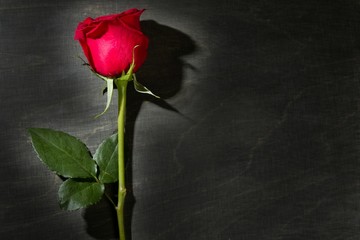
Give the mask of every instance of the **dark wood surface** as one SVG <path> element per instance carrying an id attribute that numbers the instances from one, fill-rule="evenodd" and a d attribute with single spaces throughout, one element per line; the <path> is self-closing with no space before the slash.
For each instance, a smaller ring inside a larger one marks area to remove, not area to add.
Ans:
<path id="1" fill-rule="evenodd" d="M 93 17 L 118 12 L 134 7 L 148 9 L 143 15 L 142 27 L 150 39 L 149 59 L 138 74 L 138 79 L 163 98 L 161 102 L 135 93 L 129 88 L 127 128 L 127 141 L 129 197 L 127 220 L 131 225 L 133 240 L 340 240 L 360 240 L 359 85 L 360 1 L 309 1 L 195 0 L 92 1 L 0 0 L 0 123 L 1 163 L 0 174 L 1 206 L 0 239 L 53 239 L 116 239 L 115 219 L 107 202 L 86 210 L 70 212 L 60 211 L 57 201 L 57 190 L 62 180 L 49 171 L 35 156 L 26 131 L 27 127 L 50 127 L 70 133 L 85 141 L 93 153 L 101 141 L 116 130 L 116 100 L 106 115 L 98 119 L 92 117 L 102 111 L 106 100 L 101 94 L 102 82 L 93 76 L 77 57 L 82 54 L 79 44 L 72 39 L 77 23 L 89 15 Z"/>

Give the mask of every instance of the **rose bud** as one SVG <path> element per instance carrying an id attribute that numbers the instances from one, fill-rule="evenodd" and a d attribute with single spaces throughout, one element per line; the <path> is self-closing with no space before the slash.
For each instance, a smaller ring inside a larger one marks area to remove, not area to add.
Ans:
<path id="1" fill-rule="evenodd" d="M 95 72 L 103 76 L 113 78 L 120 76 L 123 72 L 127 72 L 134 58 L 135 64 L 133 72 L 136 72 L 146 59 L 148 44 L 148 38 L 141 32 L 140 25 L 140 16 L 144 10 L 131 9 L 121 13 L 99 17 L 95 19 L 87 18 L 82 22 L 80 22 L 76 30 L 74 39 L 79 41 L 90 66 Z"/>

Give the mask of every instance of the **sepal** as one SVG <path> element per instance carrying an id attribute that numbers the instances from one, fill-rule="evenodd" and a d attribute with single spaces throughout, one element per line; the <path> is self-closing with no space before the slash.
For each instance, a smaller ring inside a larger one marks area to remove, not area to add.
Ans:
<path id="1" fill-rule="evenodd" d="M 133 79 L 133 71 L 135 67 L 135 49 L 141 45 L 136 45 L 133 49 L 132 59 L 132 63 L 131 63 L 129 68 L 127 72 L 126 71 L 126 75 L 124 71 L 123 71 L 121 76 L 114 81 L 132 81 Z"/>
<path id="2" fill-rule="evenodd" d="M 103 78 L 106 82 L 107 96 L 107 101 L 106 106 L 103 112 L 95 116 L 95 118 L 97 118 L 101 116 L 105 113 L 106 113 L 111 103 L 113 93 L 114 85 L 114 80 L 109 78 L 106 78 L 102 76 L 98 74 L 99 76 L 103 77 Z"/>
<path id="3" fill-rule="evenodd" d="M 147 94 L 149 94 L 157 98 L 161 98 L 150 91 L 150 90 L 137 81 L 137 79 L 135 75 L 136 74 L 133 74 L 134 86 L 135 90 L 140 93 Z"/>

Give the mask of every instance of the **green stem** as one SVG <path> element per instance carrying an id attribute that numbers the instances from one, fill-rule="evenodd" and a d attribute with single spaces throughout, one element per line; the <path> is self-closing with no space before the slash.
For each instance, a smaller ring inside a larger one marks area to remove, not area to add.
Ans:
<path id="1" fill-rule="evenodd" d="M 118 202 L 116 208 L 118 222 L 119 234 L 120 240 L 125 240 L 124 216 L 123 212 L 124 208 L 125 198 L 126 193 L 125 180 L 124 145 L 124 135 L 125 125 L 126 103 L 126 97 L 127 81 L 122 81 L 120 80 L 116 82 L 118 93 L 118 171 L 119 175 L 118 188 Z"/>

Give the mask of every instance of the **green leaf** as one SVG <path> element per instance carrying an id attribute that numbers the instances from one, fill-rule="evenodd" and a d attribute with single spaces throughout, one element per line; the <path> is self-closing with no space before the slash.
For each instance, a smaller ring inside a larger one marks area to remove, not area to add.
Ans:
<path id="1" fill-rule="evenodd" d="M 118 141 L 117 134 L 114 134 L 102 142 L 96 151 L 94 155 L 94 159 L 97 163 L 99 167 L 100 170 L 99 177 L 100 182 L 105 183 L 110 183 L 117 182 L 118 180 Z"/>
<path id="2" fill-rule="evenodd" d="M 96 182 L 80 182 L 73 179 L 68 179 L 61 185 L 58 192 L 59 198 L 59 202 L 62 209 L 69 210 L 74 210 L 92 205 L 98 202 L 102 198 L 105 188 L 103 184 Z"/>
<path id="3" fill-rule="evenodd" d="M 160 97 L 154 94 L 148 89 L 137 81 L 135 74 L 133 74 L 134 86 L 135 90 L 138 92 L 142 93 L 149 94 L 157 98 L 161 98 Z"/>
<path id="4" fill-rule="evenodd" d="M 83 143 L 74 137 L 66 133 L 50 129 L 36 128 L 32 128 L 28 130 L 31 136 L 33 146 L 39 157 L 49 168 L 51 170 L 56 172 L 56 173 L 65 177 L 80 178 L 95 178 L 97 167 L 84 143 Z"/>
<path id="5" fill-rule="evenodd" d="M 95 118 L 99 117 L 105 113 L 108 109 L 111 103 L 113 92 L 113 88 L 114 80 L 109 78 L 106 78 L 107 88 L 107 103 L 105 108 L 103 112 L 95 116 Z"/>

